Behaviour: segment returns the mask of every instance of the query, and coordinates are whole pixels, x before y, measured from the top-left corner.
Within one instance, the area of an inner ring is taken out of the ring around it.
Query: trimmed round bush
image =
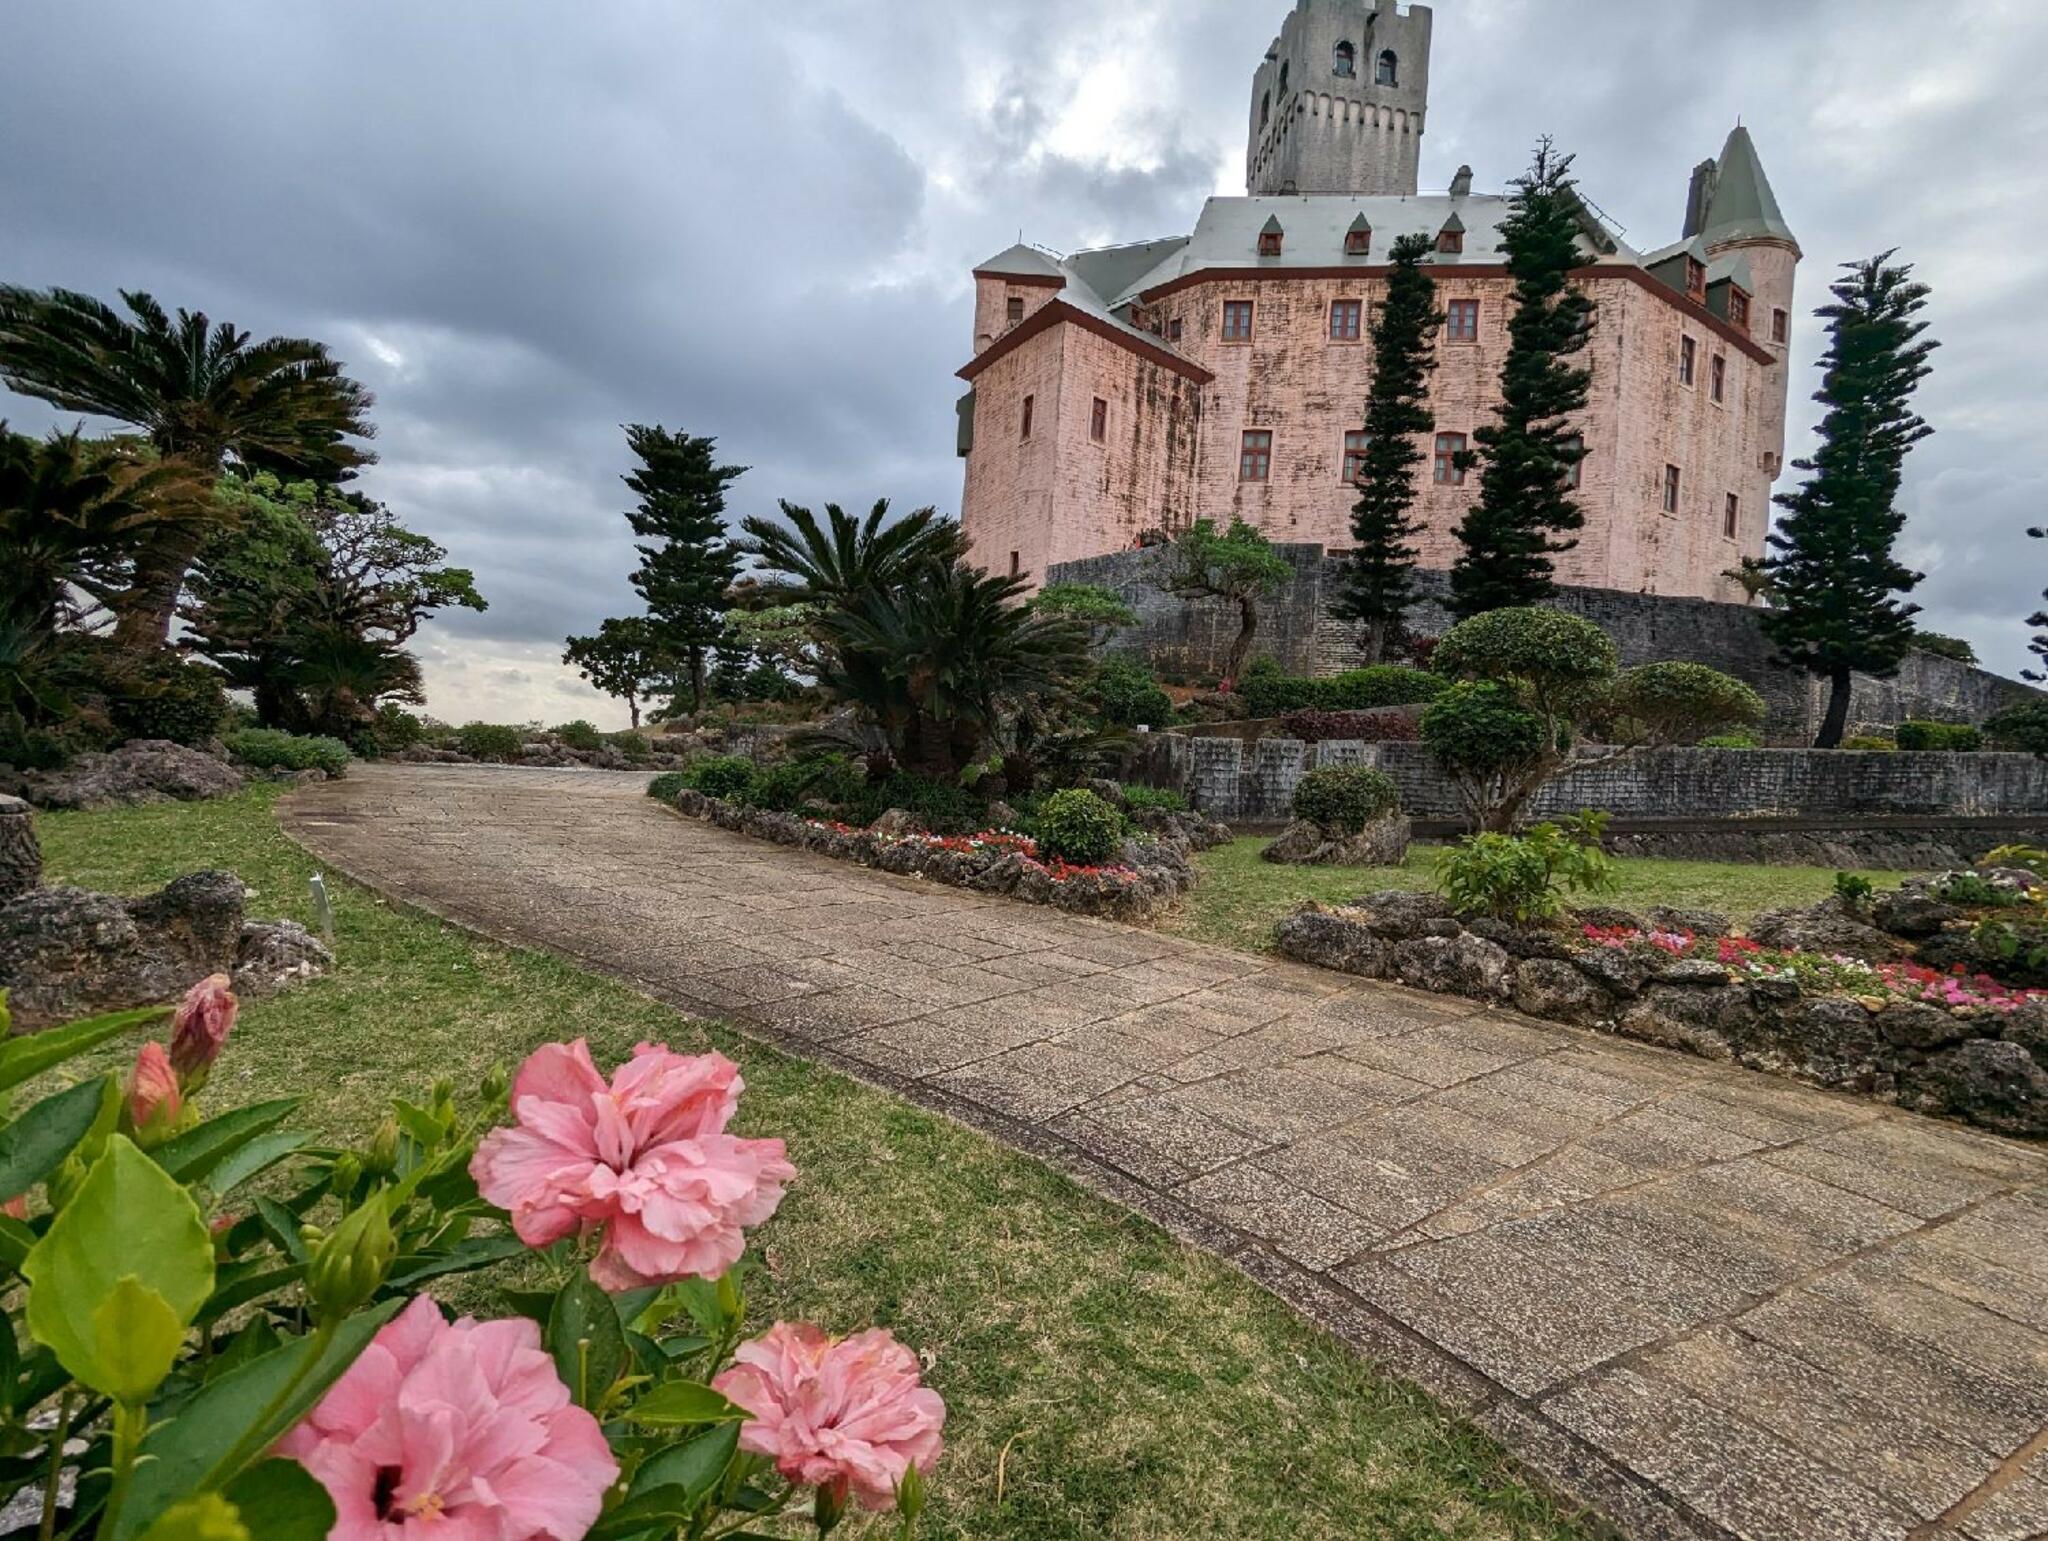
[[[520,729],[510,726],[473,722],[455,730],[452,742],[456,752],[475,760],[502,762],[516,759],[525,737]]]
[[[551,730],[554,736],[564,747],[581,752],[594,752],[603,746],[603,737],[593,723],[580,719],[559,725]]]
[[[1616,716],[1634,721],[1653,744],[1692,745],[1709,735],[1727,730],[1753,728],[1763,723],[1768,709],[1762,697],[1750,686],[1722,672],[1698,663],[1671,661],[1643,665],[1623,672],[1610,695],[1609,710]]]
[[[2048,701],[2028,701],[2002,710],[1986,721],[1986,731],[2000,748],[2048,757]]]
[[[1902,751],[1972,753],[1983,750],[1984,733],[1973,725],[1927,721],[1908,721],[1900,724],[1896,732],[1896,747]]]
[[[761,779],[761,772],[751,760],[735,756],[715,756],[697,760],[680,773],[685,777],[685,785],[710,797],[728,801],[746,801],[756,789]]]
[[[1453,686],[1424,711],[1421,722],[1422,737],[1440,766],[1450,773],[1483,775],[1536,758],[1545,748],[1542,720],[1522,706],[1508,689],[1490,681],[1469,681]]]
[[[1596,624],[1551,608],[1524,607],[1490,611],[1457,624],[1441,639],[1432,656],[1432,670],[1448,679],[1521,681],[1554,706],[1589,698],[1611,681],[1618,670],[1618,653],[1612,639]]]
[[[100,683],[106,694],[107,712],[119,739],[162,739],[189,746],[201,745],[219,733],[229,717],[229,703],[218,672],[204,665],[164,650],[140,662],[109,659],[109,670]]]
[[[1379,665],[1344,672],[1329,678],[1311,681],[1315,706],[1328,711],[1366,711],[1382,708],[1425,704],[1443,693],[1449,682],[1442,676],[1414,668],[1396,665]]]
[[[1294,818],[1314,823],[1327,831],[1356,835],[1374,820],[1389,815],[1399,809],[1399,789],[1387,774],[1367,766],[1323,767],[1305,775],[1295,789],[1291,806]]]
[[[353,757],[347,745],[332,737],[296,735],[277,730],[260,728],[242,730],[226,735],[223,741],[232,758],[257,769],[297,771],[315,769],[337,778],[344,775]]]
[[[1067,789],[1048,796],[1037,811],[1037,838],[1041,854],[1077,865],[1096,866],[1106,864],[1118,853],[1123,835],[1123,818],[1118,810],[1095,793],[1080,789]]]

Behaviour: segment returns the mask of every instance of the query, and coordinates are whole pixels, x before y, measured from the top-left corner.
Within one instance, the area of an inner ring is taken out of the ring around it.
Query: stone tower
[[[1401,10],[1396,0],[1299,0],[1256,72],[1252,90],[1246,187],[1249,194],[1413,195],[1417,193],[1420,146],[1426,109],[1432,18],[1430,7],[1417,4]]]

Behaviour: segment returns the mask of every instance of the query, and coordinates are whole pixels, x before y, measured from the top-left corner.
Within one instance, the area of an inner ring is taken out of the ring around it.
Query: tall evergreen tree
[[[1787,512],[1769,541],[1776,554],[1767,561],[1778,603],[1759,617],[1782,662],[1828,679],[1831,693],[1816,747],[1835,748],[1843,740],[1854,670],[1885,677],[1895,672],[1916,635],[1912,618],[1920,608],[1899,599],[1922,579],[1893,556],[1905,516],[1895,506],[1906,454],[1933,431],[1909,406],[1913,393],[1929,372],[1934,341],[1922,337],[1926,323],[1912,319],[1925,307],[1928,287],[1912,280],[1910,265],[1890,266],[1890,251],[1844,267],[1849,276],[1831,286],[1834,302],[1816,312],[1831,324],[1823,384],[1815,399],[1827,408],[1819,430],[1822,445],[1812,459],[1794,462],[1809,477],[1802,488],[1775,500]]]
[[[1367,662],[1377,664],[1400,634],[1403,615],[1412,600],[1416,550],[1407,543],[1424,527],[1410,515],[1418,496],[1417,468],[1429,458],[1417,440],[1434,432],[1434,419],[1428,405],[1428,379],[1437,364],[1435,337],[1445,318],[1436,303],[1436,285],[1422,265],[1431,247],[1426,237],[1410,234],[1394,243],[1387,295],[1372,329],[1373,375],[1365,413],[1367,441],[1352,519],[1353,547],[1333,612],[1339,619],[1360,623]]]
[[[2028,616],[2026,624],[2042,629],[2030,638],[2029,651],[2043,662],[2044,668],[2048,668],[2048,608]],[[2022,670],[2022,677],[2036,683],[2048,683],[2048,673],[2036,669]],[[2029,528],[2028,534],[2032,539],[2048,539],[2048,528]],[[2043,598],[2048,601],[2048,591],[2043,591]]]
[[[742,558],[724,523],[726,490],[747,468],[715,464],[715,440],[671,431],[660,426],[630,425],[625,433],[641,467],[623,479],[641,500],[626,516],[635,534],[650,543],[639,545],[640,567],[631,580],[645,602],[655,650],[683,663],[690,681],[693,711],[705,706],[707,659],[725,632],[726,591],[738,575]]]
[[[1584,291],[1571,285],[1571,275],[1584,261],[1579,242],[1587,215],[1570,172],[1573,161],[1544,138],[1529,169],[1519,180],[1501,235],[1509,272],[1515,281],[1499,421],[1476,429],[1477,450],[1465,453],[1460,466],[1482,465],[1480,496],[1456,531],[1464,549],[1452,568],[1452,608],[1461,619],[1499,608],[1539,605],[1553,593],[1551,556],[1574,548],[1577,540],[1557,538],[1583,527],[1584,515],[1571,493],[1572,469],[1583,456],[1570,418],[1588,405],[1591,371],[1568,362],[1588,344],[1595,306]]]

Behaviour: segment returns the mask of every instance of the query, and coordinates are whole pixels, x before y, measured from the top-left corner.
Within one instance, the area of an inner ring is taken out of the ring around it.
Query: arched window
[[[1278,80],[1278,89],[1284,100],[1289,88],[1289,73],[1290,67],[1289,62],[1283,60]]]
[[[1398,62],[1396,54],[1390,49],[1380,54],[1377,66],[1377,84],[1384,86],[1398,86]]]
[[[1356,53],[1353,43],[1343,40],[1336,45],[1333,69],[1335,76],[1342,78],[1354,78],[1356,69]]]
[[[1269,124],[1271,111],[1271,93],[1267,92],[1262,99],[1260,125],[1262,130]]]

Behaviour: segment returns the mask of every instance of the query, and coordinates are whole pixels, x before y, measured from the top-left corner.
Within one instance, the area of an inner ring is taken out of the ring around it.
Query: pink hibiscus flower
[[[143,1045],[139,1052],[128,1083],[127,1102],[130,1121],[139,1134],[154,1134],[166,1131],[181,1117],[182,1101],[178,1080],[163,1045],[153,1040]]]
[[[521,1239],[542,1248],[587,1226],[602,1226],[604,1240],[589,1272],[601,1287],[620,1290],[692,1277],[717,1278],[736,1262],[744,1249],[743,1229],[768,1219],[795,1173],[781,1140],[743,1140],[723,1133],[744,1086],[735,1065],[718,1053],[689,1057],[643,1043],[606,1085],[581,1041],[540,1048],[520,1069],[510,1092],[515,1127],[494,1131],[481,1142],[470,1168],[485,1199],[508,1210]]]
[[[189,1083],[195,1075],[209,1069],[218,1058],[236,1020],[239,1005],[226,974],[214,974],[191,987],[175,1014],[169,1059],[180,1078]]]
[[[619,1470],[595,1417],[573,1404],[531,1320],[447,1323],[430,1297],[421,1296],[380,1332],[304,1421],[282,1440],[278,1451],[301,1462],[327,1489],[339,1515],[327,1541],[579,1541],[595,1522]]]
[[[779,1470],[790,1482],[851,1492],[865,1508],[884,1509],[893,1506],[896,1486],[912,1464],[927,1474],[941,1453],[945,1405],[937,1394],[921,1385],[917,1358],[886,1331],[875,1329],[836,1341],[810,1325],[776,1323],[766,1335],[738,1347],[734,1366],[713,1379],[714,1388],[753,1416],[741,1427],[741,1448],[774,1459]]]

